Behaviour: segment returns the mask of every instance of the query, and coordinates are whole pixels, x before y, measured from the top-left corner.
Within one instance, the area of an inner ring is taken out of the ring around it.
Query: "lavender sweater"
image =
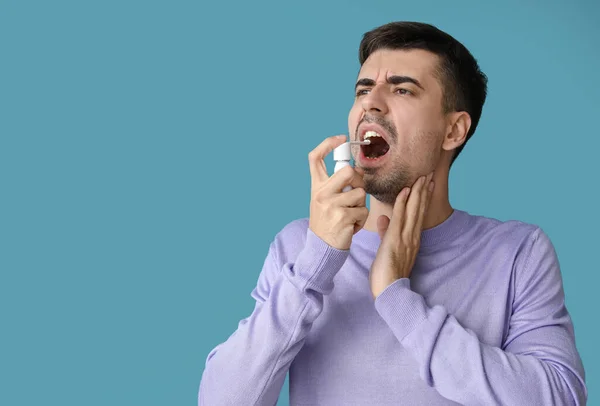
[[[423,232],[421,248],[410,278],[396,280],[375,301],[371,296],[368,275],[380,242],[378,234],[364,229],[355,234],[350,250],[338,250],[329,246],[308,229],[308,219],[295,220],[285,226],[272,242],[256,287],[251,294],[256,301],[253,312],[239,323],[237,330],[208,354],[199,389],[198,404],[205,406],[244,405],[275,406],[288,370],[291,405],[329,406],[402,405],[585,405],[587,397],[583,365],[575,345],[573,324],[565,306],[561,272],[552,243],[539,227],[516,221],[501,221],[455,210],[443,224]]]

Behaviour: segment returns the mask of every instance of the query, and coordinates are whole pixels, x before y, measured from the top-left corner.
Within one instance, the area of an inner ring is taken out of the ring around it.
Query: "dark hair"
[[[465,111],[471,116],[471,126],[466,136],[465,142],[455,150],[451,166],[475,131],[479,121],[487,93],[487,77],[480,69],[476,60],[466,47],[451,36],[432,25],[418,22],[392,22],[374,29],[364,34],[359,47],[359,60],[361,66],[372,53],[381,49],[399,50],[420,49],[434,53],[442,60],[437,70],[443,91],[443,108],[445,113],[455,111]]]

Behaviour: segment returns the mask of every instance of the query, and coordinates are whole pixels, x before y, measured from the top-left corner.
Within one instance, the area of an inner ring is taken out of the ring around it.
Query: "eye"
[[[363,95],[365,95],[368,90],[369,89],[360,89],[356,91],[356,95],[357,97]]]
[[[402,88],[399,88],[394,91],[402,95],[413,95],[413,94],[410,90]]]

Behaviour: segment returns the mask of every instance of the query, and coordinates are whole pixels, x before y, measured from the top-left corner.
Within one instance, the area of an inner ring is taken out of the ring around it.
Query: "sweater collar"
[[[460,210],[454,209],[448,218],[438,225],[429,229],[423,230],[421,234],[421,248],[431,247],[449,241],[453,241],[463,233],[467,226],[471,217],[467,212]],[[355,236],[354,241],[361,245],[374,246],[378,246],[381,242],[378,232],[361,229]]]

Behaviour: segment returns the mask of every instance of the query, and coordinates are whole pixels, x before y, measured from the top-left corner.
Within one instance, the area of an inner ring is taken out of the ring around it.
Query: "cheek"
[[[438,131],[430,129],[431,130],[422,130],[416,133],[414,137],[414,145],[412,145],[414,152],[414,156],[418,158],[418,164],[425,170],[430,170],[435,164],[439,158],[441,150],[441,133]]]
[[[393,108],[394,115],[400,124],[401,123],[407,127],[426,129],[432,129],[439,124],[437,123],[441,117],[441,113],[431,101],[427,99],[405,99],[399,98],[396,102]]]
[[[409,161],[418,166],[429,166],[429,163],[437,159],[441,150],[441,143],[443,139],[442,132],[437,128],[436,123],[431,120],[422,120],[416,117],[409,117],[404,124],[399,124],[398,130],[399,132],[399,150],[401,154],[407,156]]]
[[[355,131],[360,119],[361,111],[355,104],[351,109],[348,116],[348,128],[350,132],[350,134],[354,134]]]
[[[391,110],[393,123],[398,133],[400,143],[402,143],[404,137],[408,143],[415,132],[427,125],[428,120],[426,115],[423,110],[418,108],[414,104],[406,102],[404,99],[395,104]]]
[[[420,116],[419,118],[418,112],[413,109],[404,107],[400,109],[396,109],[391,120],[397,133],[397,143],[399,148],[413,150],[415,145],[413,144],[418,144],[418,140],[415,139],[421,128],[424,123]]]

